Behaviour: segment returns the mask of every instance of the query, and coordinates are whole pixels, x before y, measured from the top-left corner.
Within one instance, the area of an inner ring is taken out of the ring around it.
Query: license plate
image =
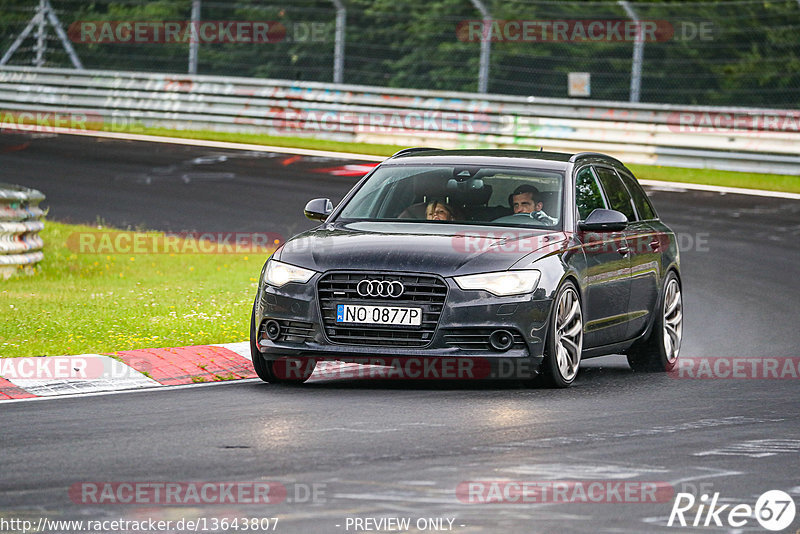
[[[416,326],[421,325],[422,315],[422,309],[411,307],[374,306],[360,305],[349,305],[339,304],[337,306],[336,323],[351,323],[370,324],[393,325]]]

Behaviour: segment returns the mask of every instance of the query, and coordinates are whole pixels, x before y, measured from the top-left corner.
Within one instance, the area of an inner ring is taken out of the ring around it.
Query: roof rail
[[[423,147],[412,147],[410,148],[406,148],[399,151],[392,155],[390,159],[398,156],[407,154],[415,152],[426,151],[431,151],[442,150],[437,148]]]
[[[569,160],[570,163],[575,163],[578,159],[582,158],[591,157],[599,157],[611,160],[618,163],[624,167],[623,163],[617,159],[611,156],[604,154],[596,152],[581,152],[572,155]]]

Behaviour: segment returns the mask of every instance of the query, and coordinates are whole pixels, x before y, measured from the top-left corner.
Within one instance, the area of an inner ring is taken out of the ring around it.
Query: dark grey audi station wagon
[[[683,314],[679,254],[674,233],[663,223],[633,174],[619,160],[597,153],[570,154],[513,150],[444,150],[416,148],[404,150],[386,160],[356,184],[335,209],[329,199],[314,199],[305,206],[306,216],[322,224],[287,241],[269,259],[262,270],[251,320],[251,349],[255,371],[265,382],[301,383],[310,377],[318,361],[352,361],[390,366],[400,362],[489,362],[492,369],[500,362],[525,363],[523,379],[542,378],[551,385],[562,388],[574,383],[582,358],[624,353],[633,369],[669,371],[676,366],[681,343]],[[493,371],[477,378],[502,376]]]

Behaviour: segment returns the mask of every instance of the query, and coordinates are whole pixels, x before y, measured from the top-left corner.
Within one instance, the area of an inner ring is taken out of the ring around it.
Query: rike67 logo
[[[785,529],[791,525],[796,515],[796,505],[791,496],[782,490],[771,490],[762,494],[756,501],[754,506],[745,503],[735,504],[719,504],[719,492],[714,493],[711,498],[706,494],[702,495],[698,503],[694,495],[687,493],[677,493],[667,526],[696,527],[722,527],[726,526],[738,529],[743,527],[749,523],[751,519],[755,518],[762,528],[772,531],[779,531]]]

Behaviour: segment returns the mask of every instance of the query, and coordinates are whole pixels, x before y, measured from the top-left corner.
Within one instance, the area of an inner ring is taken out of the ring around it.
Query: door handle
[[[616,250],[623,256],[627,255],[630,251],[629,247],[625,246],[617,248],[619,249]]]
[[[660,243],[658,240],[654,240],[649,243],[650,248],[654,251],[657,251],[660,247]]]

